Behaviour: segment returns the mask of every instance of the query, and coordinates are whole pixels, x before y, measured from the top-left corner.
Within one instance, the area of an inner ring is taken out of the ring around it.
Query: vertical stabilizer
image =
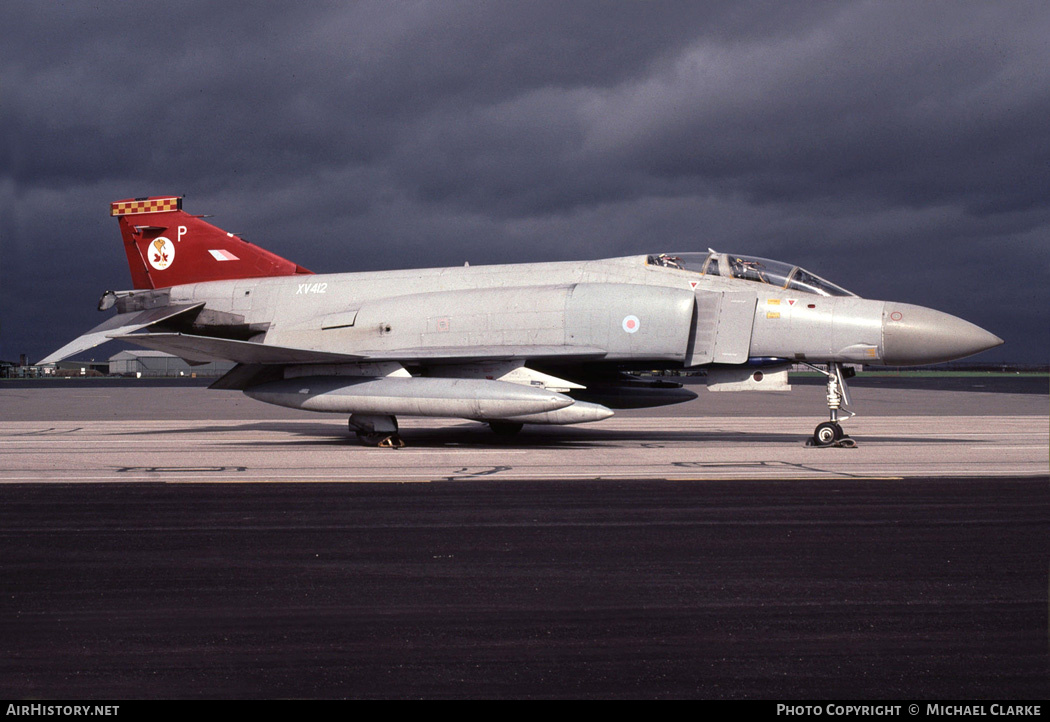
[[[284,259],[183,211],[181,197],[161,196],[118,201],[111,204],[111,216],[117,217],[135,289],[161,288],[197,282],[306,274],[312,273],[292,262]]]

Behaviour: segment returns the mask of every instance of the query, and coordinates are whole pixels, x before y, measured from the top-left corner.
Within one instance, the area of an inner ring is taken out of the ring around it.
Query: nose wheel
[[[807,440],[807,445],[822,447],[837,446],[845,448],[852,448],[856,446],[856,442],[844,432],[839,422],[840,413],[847,414],[846,419],[856,415],[850,408],[851,404],[846,379],[856,375],[852,369],[844,369],[840,363],[830,363],[826,371],[811,365],[809,366],[827,376],[827,398],[830,420],[817,425],[811,438]]]
[[[850,437],[845,434],[840,424],[835,421],[822,422],[817,426],[811,439],[807,439],[807,445],[820,446],[820,447],[837,446],[844,448],[852,448],[856,447],[856,442]]]

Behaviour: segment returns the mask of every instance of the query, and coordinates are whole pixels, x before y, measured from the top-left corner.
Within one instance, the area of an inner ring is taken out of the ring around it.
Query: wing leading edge
[[[246,364],[278,365],[358,362],[364,360],[362,356],[264,344],[254,342],[179,333],[145,333],[119,336],[120,340],[166,352],[192,362],[231,361]]]
[[[466,363],[478,361],[560,359],[584,361],[600,359],[607,354],[603,349],[583,346],[533,346],[414,348],[356,354],[321,351],[309,349],[179,333],[130,333],[118,336],[122,340],[173,354],[189,361],[204,362],[223,360],[246,364],[274,365],[352,363],[380,361],[396,361],[402,363]]]

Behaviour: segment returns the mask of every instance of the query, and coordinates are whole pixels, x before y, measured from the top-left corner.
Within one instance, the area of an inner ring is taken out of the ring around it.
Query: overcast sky
[[[109,201],[137,196],[179,194],[190,213],[215,214],[214,223],[317,272],[607,257],[647,252],[719,249],[795,262],[863,296],[921,304],[959,315],[1003,337],[1007,344],[977,359],[1046,363],[1050,356],[1050,4],[1044,2],[581,2],[296,2],[240,4],[168,0],[162,2],[5,2],[0,42],[0,359],[39,358],[105,319],[94,307],[103,290],[130,288],[131,282]]]

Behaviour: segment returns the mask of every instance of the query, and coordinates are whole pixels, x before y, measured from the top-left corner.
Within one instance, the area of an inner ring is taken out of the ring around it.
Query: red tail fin
[[[117,216],[135,289],[161,288],[196,282],[304,274],[312,272],[205,222],[199,217],[182,212],[180,197],[152,197],[119,201],[111,203],[111,216]]]

